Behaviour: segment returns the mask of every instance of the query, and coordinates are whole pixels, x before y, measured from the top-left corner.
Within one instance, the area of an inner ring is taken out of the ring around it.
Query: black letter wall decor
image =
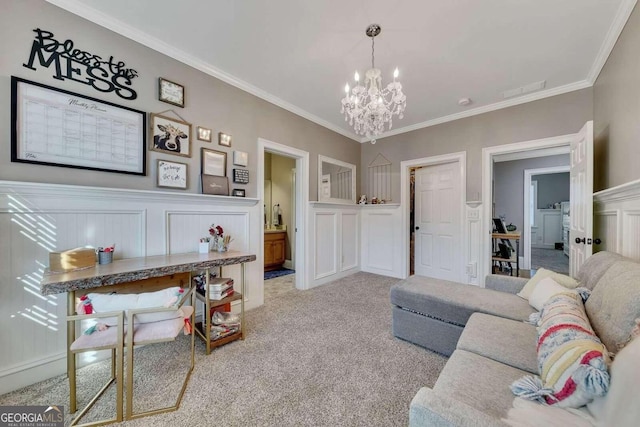
[[[70,38],[61,43],[55,39],[52,32],[37,28],[33,30],[36,34],[28,61],[22,65],[34,71],[38,62],[40,66],[47,68],[53,66],[54,70],[53,78],[60,80],[68,79],[91,86],[98,91],[107,93],[115,91],[117,95],[124,99],[133,100],[137,98],[137,93],[130,87],[132,79],[138,76],[137,70],[125,67],[125,63],[121,61],[116,61],[112,55],[106,61],[99,56],[74,48],[74,43]]]

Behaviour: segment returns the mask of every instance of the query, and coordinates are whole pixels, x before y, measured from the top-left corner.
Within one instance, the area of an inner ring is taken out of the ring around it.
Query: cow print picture
[[[191,124],[186,122],[157,114],[151,114],[151,141],[150,150],[187,157],[191,157]]]

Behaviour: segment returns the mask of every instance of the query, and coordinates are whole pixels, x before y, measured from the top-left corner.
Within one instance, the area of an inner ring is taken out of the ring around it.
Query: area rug
[[[288,269],[284,268],[281,269],[264,272],[264,280],[267,280],[295,273],[295,270]]]
[[[245,341],[236,341],[216,349],[207,357],[201,340],[196,343],[196,365],[179,410],[126,422],[120,425],[166,427],[194,425],[253,426],[408,426],[409,403],[422,386],[433,386],[445,363],[446,358],[394,337],[391,332],[391,306],[388,293],[396,279],[361,272],[307,291],[293,290],[273,299],[266,300],[264,306],[246,312],[247,335]],[[184,364],[178,361],[189,337],[183,335],[176,343],[147,346],[136,352],[137,409],[147,409],[158,403],[172,403]],[[0,397],[0,405],[40,405],[63,404],[68,413],[68,382],[62,375]],[[99,362],[80,370],[81,386],[96,386],[109,370],[108,363]],[[95,416],[104,415],[111,405],[98,404]],[[65,422],[71,421],[67,412]]]

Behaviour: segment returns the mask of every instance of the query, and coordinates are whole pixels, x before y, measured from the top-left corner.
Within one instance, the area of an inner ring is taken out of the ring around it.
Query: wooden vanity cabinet
[[[275,270],[281,268],[285,260],[286,231],[280,232],[269,232],[264,234],[264,271]]]

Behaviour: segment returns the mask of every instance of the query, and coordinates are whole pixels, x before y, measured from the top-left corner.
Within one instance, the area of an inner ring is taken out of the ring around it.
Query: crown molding
[[[588,75],[587,80],[593,85],[597,79],[601,71],[609,57],[633,10],[638,0],[623,0],[619,7],[609,30]]]
[[[209,75],[273,104],[337,133],[355,141],[359,141],[360,137],[317,116],[267,92],[208,63],[129,25],[122,22],[81,3],[77,0],[45,0],[48,2],[114,32]]]
[[[580,81],[538,92],[500,102],[487,105],[461,112],[411,125],[386,132],[376,138],[378,140],[384,138],[401,134],[424,128],[473,116],[535,101],[562,94],[587,88],[593,85],[586,80]],[[368,142],[371,138],[361,138],[360,143]]]

